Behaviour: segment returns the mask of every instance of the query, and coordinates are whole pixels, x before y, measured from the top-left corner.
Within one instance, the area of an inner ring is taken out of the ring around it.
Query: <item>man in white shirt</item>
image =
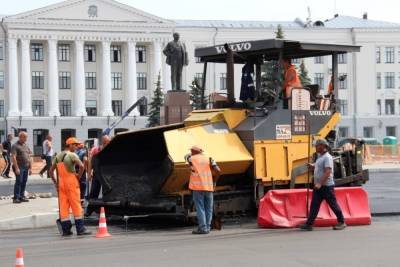
[[[52,158],[54,154],[54,152],[52,144],[52,137],[49,133],[49,135],[47,135],[46,139],[43,143],[43,151],[42,160],[43,158],[46,162],[46,164],[39,173],[41,177],[43,177],[43,173],[46,172],[47,172],[47,177],[50,178],[49,170],[52,164]]]

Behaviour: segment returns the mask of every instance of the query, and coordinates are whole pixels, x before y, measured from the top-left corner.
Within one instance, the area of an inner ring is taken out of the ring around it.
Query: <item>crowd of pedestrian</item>
[[[12,178],[10,175],[11,169],[15,176],[14,192],[13,197],[13,203],[18,204],[29,201],[25,196],[26,185],[29,177],[32,173],[32,160],[33,156],[32,152],[27,144],[28,134],[22,130],[18,135],[18,140],[13,144],[14,134],[8,134],[6,140],[0,144],[0,166],[1,176],[6,179]],[[99,198],[101,191],[101,184],[97,178],[96,173],[93,167],[96,160],[96,156],[111,140],[108,135],[103,135],[99,141],[91,147],[86,147],[82,142],[78,142],[73,152],[83,165],[83,170],[77,179],[79,186],[79,201],[82,206],[85,200],[89,200],[89,198],[95,199]],[[57,154],[54,149],[53,142],[53,138],[49,133],[46,137],[42,145],[43,152],[41,157],[45,164],[38,174],[43,178],[46,172],[47,179],[52,177],[51,168],[54,164]],[[74,166],[74,172],[78,175],[80,166],[79,164]],[[71,146],[66,144],[65,149]]]

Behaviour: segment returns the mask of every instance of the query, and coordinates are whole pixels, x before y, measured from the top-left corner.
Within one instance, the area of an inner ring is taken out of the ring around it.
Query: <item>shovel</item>
[[[59,177],[58,172],[56,167],[57,182],[56,183],[57,194],[58,206],[58,214],[59,216],[56,222],[57,227],[60,234],[61,235],[63,235],[63,231],[61,221],[60,204],[59,186]],[[56,161],[57,163],[57,160]]]
[[[63,236],[63,231],[60,218],[61,217],[60,214],[60,203],[59,198],[57,195],[58,199],[59,214],[59,218],[56,220],[56,223],[58,230],[61,236],[62,234]]]
[[[59,189],[58,183],[59,179],[58,178],[58,174],[57,176],[57,191],[58,207],[58,214],[59,216],[57,220],[56,219],[56,224],[59,232],[61,236],[62,234],[63,236],[63,231],[61,221],[60,206]]]

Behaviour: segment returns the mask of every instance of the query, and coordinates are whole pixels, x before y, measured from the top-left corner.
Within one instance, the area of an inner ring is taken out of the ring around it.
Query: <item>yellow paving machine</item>
[[[88,209],[95,210],[102,206],[107,206],[108,213],[135,216],[145,216],[158,215],[188,218],[192,214],[193,208],[188,184],[190,169],[184,158],[193,144],[203,148],[205,154],[215,159],[221,169],[222,174],[217,182],[215,194],[215,214],[232,215],[247,213],[255,210],[259,201],[269,189],[306,187],[312,183],[307,166],[314,151],[312,144],[317,138],[325,138],[334,145],[336,137],[335,127],[340,121],[337,92],[338,76],[338,54],[355,53],[360,50],[360,46],[301,42],[278,39],[265,40],[249,41],[195,49],[195,54],[204,64],[202,87],[205,93],[207,68],[210,63],[222,63],[227,65],[227,102],[220,104],[218,109],[206,109],[193,111],[182,123],[126,132],[116,135],[108,146],[100,153],[94,167],[103,187],[103,197],[98,200],[91,200]],[[298,59],[318,56],[331,56],[333,93],[328,95],[324,94],[317,85],[310,85],[299,88],[293,88],[291,99],[283,99],[280,61],[284,59]],[[332,148],[335,165],[335,180],[337,186],[348,186],[361,185],[368,180],[368,172],[362,169],[362,143],[355,138],[347,149]],[[254,67],[254,97],[245,102],[236,102],[234,92],[234,64],[242,65],[247,64]],[[278,68],[278,78],[273,87],[266,88],[262,80],[264,66],[273,62]]]

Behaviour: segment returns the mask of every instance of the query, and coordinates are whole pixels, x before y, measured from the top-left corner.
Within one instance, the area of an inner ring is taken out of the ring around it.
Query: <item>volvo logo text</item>
[[[250,50],[252,46],[251,43],[247,42],[245,43],[241,43],[233,44],[229,45],[232,50],[233,51],[237,52],[241,51],[245,51]],[[222,54],[227,52],[223,45],[219,46],[216,46],[217,53]]]
[[[310,115],[315,116],[331,116],[332,114],[332,112],[330,111],[309,111],[310,113]]]

